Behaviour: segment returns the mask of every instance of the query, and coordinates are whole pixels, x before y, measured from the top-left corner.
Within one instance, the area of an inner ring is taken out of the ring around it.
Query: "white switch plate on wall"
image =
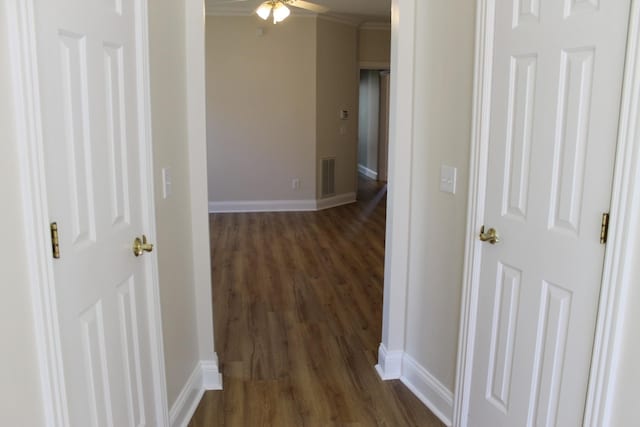
[[[441,165],[440,184],[440,191],[447,193],[455,194],[456,188],[456,181],[457,169],[451,166]]]
[[[163,199],[166,199],[171,195],[172,191],[172,182],[171,169],[167,167],[166,167],[162,169],[162,183],[163,195]]]

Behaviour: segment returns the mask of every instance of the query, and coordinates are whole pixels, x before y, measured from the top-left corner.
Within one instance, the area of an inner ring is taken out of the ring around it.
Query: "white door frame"
[[[635,255],[627,252],[632,243],[632,235],[626,231],[640,216],[640,207],[638,203],[633,203],[640,189],[640,183],[637,179],[637,166],[640,162],[640,0],[632,0],[631,7],[621,109],[611,205],[611,219],[608,242],[606,247],[602,283],[584,420],[584,426],[601,426],[606,424],[610,403],[608,393],[612,386],[617,344],[615,332],[625,301],[622,297],[625,285],[631,281],[631,273],[624,263]],[[481,245],[476,235],[483,221],[488,163],[489,131],[493,58],[493,49],[495,0],[478,0],[477,7],[473,114],[470,169],[470,177],[464,275],[462,294],[453,425],[466,426],[469,406],[478,297]]]
[[[42,394],[44,417],[47,426],[68,426],[69,422],[55,294],[55,287],[49,234],[49,220],[44,163],[36,41],[35,10],[34,0],[6,0],[9,29],[10,48],[16,117],[16,136],[19,141],[20,170],[25,220],[25,243],[28,256],[29,276]],[[141,178],[146,187],[142,192],[143,228],[148,235],[156,236],[154,204],[149,74],[148,19],[147,0],[135,0],[137,25],[136,40],[141,62],[137,64],[137,80],[145,82],[138,87],[138,114],[140,122],[141,164]],[[160,300],[157,267],[157,257],[154,251],[145,260],[148,280],[147,295],[149,311],[147,318],[149,326],[156,417],[160,425],[168,425],[168,414]]]
[[[388,189],[385,252],[382,332],[376,369],[380,377],[385,380],[401,378],[402,358],[405,348],[406,320],[410,247],[412,172],[414,83],[415,71],[415,58],[416,0],[392,0],[391,33],[391,48],[390,109],[388,168]]]

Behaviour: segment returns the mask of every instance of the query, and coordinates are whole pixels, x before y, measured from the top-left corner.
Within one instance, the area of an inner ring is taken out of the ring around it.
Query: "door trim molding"
[[[138,85],[137,89],[138,111],[140,125],[138,130],[141,146],[140,154],[141,166],[140,175],[146,185],[146,190],[141,194],[143,227],[151,237],[152,241],[157,241],[157,232],[155,208],[154,172],[151,105],[150,66],[150,52],[148,4],[148,0],[135,0],[136,38],[136,47],[139,54],[136,68]],[[147,290],[148,311],[147,316],[149,332],[152,379],[155,404],[156,418],[159,425],[167,425],[169,421],[169,414],[164,349],[159,281],[158,257],[157,252],[151,252],[145,260],[145,266],[147,277]]]
[[[470,391],[477,310],[479,271],[481,252],[481,247],[476,236],[476,231],[482,222],[485,202],[486,188],[485,178],[488,168],[489,118],[493,64],[493,44],[495,24],[495,0],[477,0],[476,21],[474,83],[469,172],[469,189],[462,293],[460,309],[461,315],[459,330],[457,361],[453,408],[453,426],[466,426]]]
[[[388,174],[388,187],[384,274],[384,287],[381,348],[386,349],[386,354],[395,355],[405,350],[405,341],[409,262],[411,239],[412,156],[413,151],[415,54],[416,12],[417,0],[392,0],[391,62],[395,68],[390,78],[390,107]],[[399,378],[400,372],[384,360],[379,358],[376,368],[387,379]]]
[[[609,241],[606,248],[602,283],[584,419],[584,426],[605,425],[610,408],[609,393],[613,385],[614,368],[619,340],[615,334],[624,303],[622,294],[626,284],[631,281],[631,270],[624,264],[628,256],[627,249],[632,243],[632,234],[627,232],[634,219],[640,217],[640,203],[634,203],[634,192],[640,190],[637,180],[640,149],[640,0],[631,0],[631,8],[617,149],[614,173]],[[483,219],[486,184],[485,180],[488,164],[489,126],[493,49],[495,0],[477,0],[473,114],[471,145],[470,176],[466,240],[454,404],[453,426],[467,426],[478,299],[479,271],[481,252],[476,233]]]
[[[638,200],[640,164],[640,0],[631,0],[631,4],[620,116],[611,206],[611,218],[608,243],[606,248],[601,293],[585,412],[584,426],[597,426],[608,425],[611,407],[618,349],[623,340],[616,333],[627,303],[624,297],[625,290],[634,280],[628,261],[635,256],[628,251],[633,247],[633,234],[628,231],[635,227],[640,216],[640,204]]]
[[[34,321],[44,419],[48,426],[65,426],[69,425],[59,329],[54,287],[53,268],[46,230],[49,226],[44,165],[36,49],[36,33],[33,1],[14,0],[6,2],[10,52],[11,56],[14,106],[16,115],[16,138],[21,141],[18,145],[20,177],[23,202],[25,249],[31,256],[27,257],[32,307]]]
[[[36,36],[35,9],[35,0],[10,0],[5,3],[7,8],[9,44],[12,65],[11,74],[14,89],[13,98],[16,115],[16,136],[18,140],[20,183],[23,195],[24,230],[32,305],[44,420],[47,426],[66,426],[70,424],[65,386],[52,259],[50,251],[49,220],[44,162]],[[153,169],[152,157],[149,94],[148,19],[147,0],[137,0],[135,6],[137,26],[136,41],[140,54],[141,63],[137,64],[137,78],[144,83],[138,88],[140,125],[142,176],[147,178],[147,188],[143,195],[143,223],[149,235],[155,236],[155,223],[152,173]],[[168,417],[157,269],[157,256],[150,253],[145,264],[151,286],[146,287],[149,300],[149,311],[148,315],[156,416],[160,425],[167,425]]]

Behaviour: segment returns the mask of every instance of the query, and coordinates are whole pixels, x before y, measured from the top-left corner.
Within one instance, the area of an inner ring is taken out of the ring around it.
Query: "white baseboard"
[[[375,367],[379,375],[382,380],[388,380],[399,379],[402,374],[402,357],[404,353],[403,351],[388,351],[383,343],[381,343],[378,352],[378,363]]]
[[[316,210],[322,210],[344,205],[356,202],[356,192],[350,193],[342,194],[322,199],[317,200],[316,206]]]
[[[358,164],[357,168],[359,173],[364,175],[372,179],[377,180],[378,176],[377,172],[363,165],[359,164]]]
[[[356,193],[354,192],[334,196],[322,199],[300,200],[282,200],[242,201],[231,201],[209,202],[209,213],[231,213],[254,212],[288,212],[311,211],[316,211],[351,203],[356,201]]]
[[[218,364],[218,360],[212,360],[210,361],[201,361],[200,363],[202,375],[202,387],[206,390],[222,390],[222,375],[219,371]]]
[[[302,211],[316,211],[316,199],[312,200],[271,200],[249,201],[221,201],[209,202],[209,213],[229,213],[252,212],[279,212]]]
[[[400,379],[413,393],[417,397],[447,426],[452,426],[453,404],[453,393],[410,356],[404,352],[402,359],[402,375]]]
[[[182,389],[170,410],[169,414],[171,427],[186,427],[190,421],[198,406],[206,390],[222,390],[222,377],[219,372],[217,360],[198,362]]]

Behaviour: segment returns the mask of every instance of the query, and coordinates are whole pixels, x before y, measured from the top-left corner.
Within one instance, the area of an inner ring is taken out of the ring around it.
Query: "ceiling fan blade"
[[[323,6],[303,0],[294,0],[288,3],[288,4],[295,7],[308,10],[317,13],[327,13],[330,9],[324,6]]]

